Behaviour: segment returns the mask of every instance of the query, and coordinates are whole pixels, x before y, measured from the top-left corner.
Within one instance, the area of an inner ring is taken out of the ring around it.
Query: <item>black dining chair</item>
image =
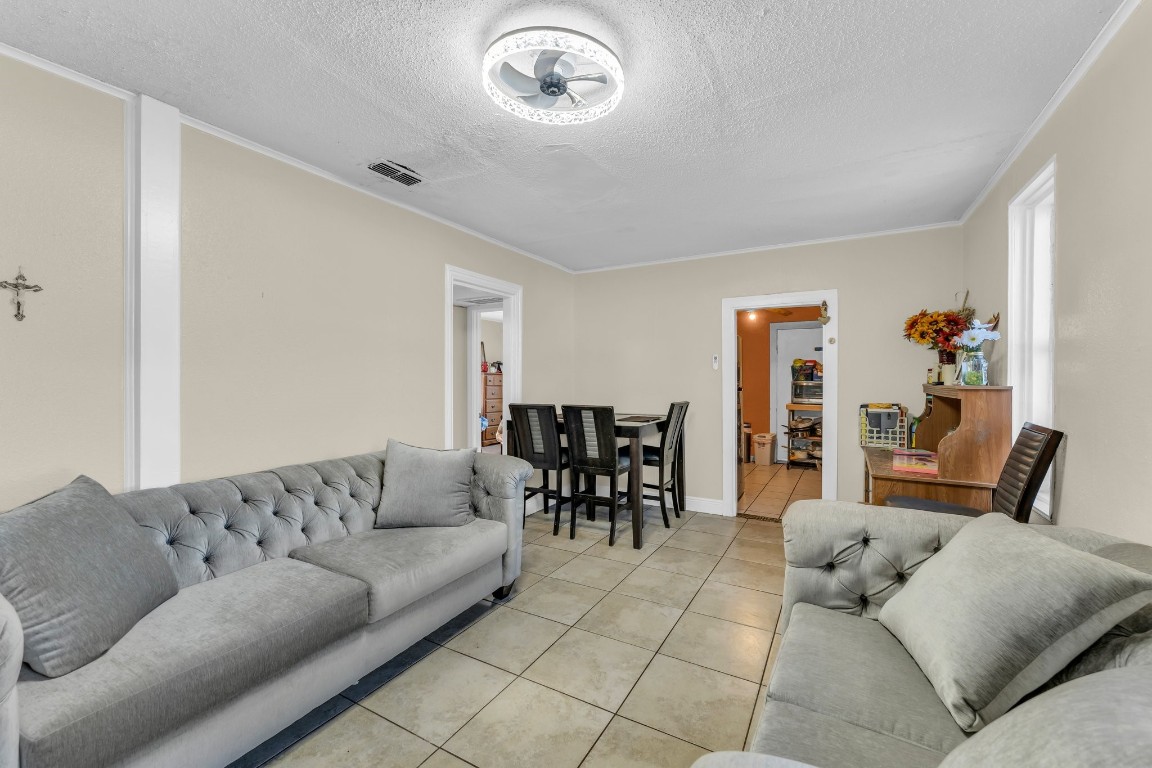
[[[597,505],[608,506],[610,527],[609,546],[614,545],[616,534],[616,517],[622,495],[619,490],[619,476],[631,471],[628,448],[618,446],[615,431],[615,415],[612,406],[585,406],[563,405],[562,409],[570,459],[571,513],[571,525],[570,538],[575,538],[577,507],[581,502],[589,505],[589,519],[594,519],[594,510]],[[598,496],[596,490],[596,477],[609,477],[609,496]],[[582,474],[586,479],[584,490],[579,489],[578,479]],[[559,531],[559,510],[554,525],[554,535]]]
[[[1064,436],[1063,432],[1029,423],[1025,423],[1010,452],[993,493],[991,511],[1004,514],[1019,522],[1028,523],[1035,500]],[[975,517],[984,514],[982,510],[955,504],[906,496],[895,496],[886,498],[886,506],[916,509]]]
[[[658,468],[659,476],[657,483],[644,483],[643,488],[657,490],[657,495],[645,495],[644,499],[659,501],[665,527],[670,529],[666,498],[667,492],[672,494],[673,510],[676,517],[680,518],[680,510],[678,480],[677,451],[682,434],[689,402],[684,401],[672,403],[668,412],[666,429],[661,433],[659,446],[643,445],[643,465]]]
[[[535,487],[525,486],[523,517],[526,521],[527,500],[540,494],[543,498],[543,510],[547,515],[549,498],[555,499],[555,512],[558,520],[562,504],[572,499],[562,495],[563,471],[569,467],[568,451],[560,443],[556,407],[550,404],[509,404],[517,457],[527,461],[533,468],[541,471],[542,485]],[[555,489],[550,486],[549,472],[555,472]]]

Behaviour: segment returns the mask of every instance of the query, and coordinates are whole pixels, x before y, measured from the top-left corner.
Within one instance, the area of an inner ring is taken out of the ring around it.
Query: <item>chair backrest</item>
[[[614,408],[610,406],[583,406],[563,405],[562,409],[571,464],[574,472],[615,471],[619,458],[615,431],[615,421]]]
[[[668,414],[666,427],[661,436],[660,453],[665,463],[670,463],[673,458],[683,430],[687,410],[689,405],[688,401],[679,401],[671,404]]]
[[[1014,444],[1003,468],[993,498],[992,511],[1005,514],[1020,522],[1028,522],[1036,496],[1058,449],[1064,433],[1030,423],[1025,423]]]
[[[550,404],[509,404],[517,448],[516,454],[537,469],[558,469],[560,465],[560,443],[556,407]]]

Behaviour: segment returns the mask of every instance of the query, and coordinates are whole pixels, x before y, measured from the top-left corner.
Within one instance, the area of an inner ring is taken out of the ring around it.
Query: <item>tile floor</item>
[[[821,498],[821,473],[819,469],[787,469],[785,464],[760,465],[749,464],[744,466],[745,478],[745,490],[738,503],[738,515],[750,519],[779,520],[789,504],[796,500]]]
[[[648,507],[644,549],[631,549],[629,528],[622,525],[616,546],[607,546],[607,521],[579,519],[576,540],[551,535],[551,521],[538,513],[526,521],[523,569],[512,597],[500,602],[483,601],[235,763],[232,768],[355,766],[414,768],[478,767],[623,768],[688,766],[706,751],[743,748],[755,721],[780,638],[776,634],[785,567],[780,523],[689,513],[664,530],[658,509]]]

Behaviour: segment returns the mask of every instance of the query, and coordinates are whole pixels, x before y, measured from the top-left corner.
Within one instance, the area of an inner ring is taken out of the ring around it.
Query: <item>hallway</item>
[[[738,516],[751,519],[779,520],[790,503],[798,500],[821,498],[821,471],[817,469],[787,469],[785,464],[760,465],[749,464],[744,466],[744,493],[738,501]]]

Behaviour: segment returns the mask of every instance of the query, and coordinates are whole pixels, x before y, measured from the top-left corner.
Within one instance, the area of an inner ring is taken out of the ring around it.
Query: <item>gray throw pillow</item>
[[[1152,546],[1129,542],[1123,542],[1106,546],[1093,552],[1098,556],[1123,564],[1148,574],[1152,575]],[[1121,621],[1117,628],[1129,634],[1138,634],[1152,631],[1152,602],[1142,609]]]
[[[0,516],[0,591],[19,615],[24,635],[24,660],[33,670],[48,677],[60,677],[98,658],[127,633],[139,620],[178,591],[176,576],[144,531],[100,484],[83,475],[64,488]]]
[[[884,604],[878,620],[899,640],[921,668],[959,725],[966,731],[978,731],[1010,709],[1027,694],[1041,686],[1119,622],[1152,600],[1152,576],[1051,540],[1000,514],[987,514],[965,525],[941,551],[926,561],[909,580],[904,589]]]
[[[471,504],[471,486],[476,452],[472,450],[439,450],[414,447],[389,439],[384,465],[382,494],[375,525],[378,528],[417,527],[447,527],[467,524],[476,519]]]
[[[1010,766],[1014,768],[1051,768],[1067,766],[1106,766],[1110,768],[1143,768],[1149,765],[1152,750],[1152,666],[1100,672],[1058,687],[1026,702],[956,748],[940,763],[939,768],[987,768],[991,766]]]

